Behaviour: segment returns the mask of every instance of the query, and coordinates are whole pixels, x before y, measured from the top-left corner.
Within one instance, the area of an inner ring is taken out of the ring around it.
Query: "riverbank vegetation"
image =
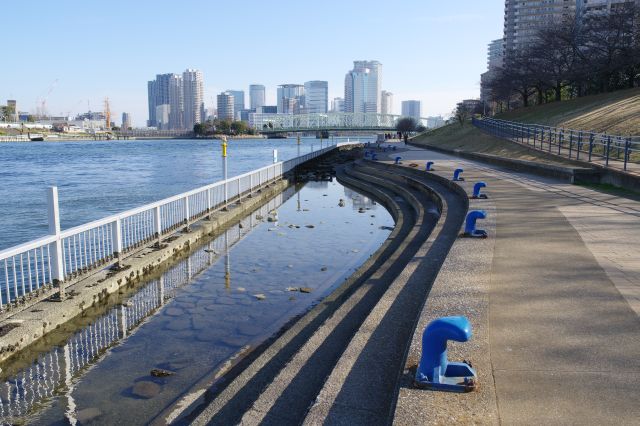
[[[198,123],[194,125],[194,134],[199,137],[207,136],[220,135],[236,136],[243,135],[255,135],[256,133],[254,129],[250,127],[246,122],[214,119],[215,120],[208,120],[203,123]]]

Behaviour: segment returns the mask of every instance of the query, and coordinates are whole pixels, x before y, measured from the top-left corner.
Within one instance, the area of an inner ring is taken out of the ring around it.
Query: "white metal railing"
[[[72,398],[73,384],[86,369],[100,360],[109,348],[117,344],[136,331],[139,325],[148,317],[168,303],[176,296],[179,289],[188,284],[222,256],[230,257],[230,248],[247,236],[261,222],[255,219],[256,214],[266,216],[268,212],[279,207],[293,194],[293,190],[278,195],[260,208],[240,221],[241,225],[235,225],[206,245],[207,250],[197,250],[188,257],[170,268],[159,278],[148,282],[138,291],[127,299],[126,303],[110,308],[107,312],[68,338],[63,346],[57,345],[48,352],[39,354],[29,366],[0,380],[0,425],[21,423],[26,415],[40,408],[44,400],[58,395],[67,400],[68,415],[74,415],[69,399]],[[226,262],[225,267],[230,276],[230,263]]]
[[[25,303],[29,298],[54,285],[59,285],[62,291],[66,282],[104,265],[143,245],[166,236],[196,220],[204,217],[214,210],[224,207],[229,203],[276,179],[303,163],[334,149],[336,145],[330,145],[319,150],[233,177],[155,202],[65,230],[60,230],[57,188],[52,186],[48,191],[49,235],[29,242],[0,251],[0,311],[17,304]]]

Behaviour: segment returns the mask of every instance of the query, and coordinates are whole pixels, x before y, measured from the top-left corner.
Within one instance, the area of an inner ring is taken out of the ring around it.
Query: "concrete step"
[[[190,419],[196,424],[300,424],[304,418],[309,425],[317,422],[386,423],[395,399],[393,393],[417,315],[423,305],[429,287],[452,242],[445,232],[457,234],[464,212],[451,219],[448,214],[441,218],[436,207],[446,208],[451,203],[467,208],[460,196],[441,185],[443,205],[433,191],[414,177],[388,173],[383,167],[360,165],[354,168],[345,168],[338,174],[343,183],[366,191],[386,205],[398,223],[384,246],[349,280],[297,322],[250,363],[240,366],[235,378],[215,395],[212,402],[200,408],[198,415]]]

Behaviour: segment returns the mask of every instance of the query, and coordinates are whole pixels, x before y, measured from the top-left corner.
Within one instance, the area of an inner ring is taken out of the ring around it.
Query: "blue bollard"
[[[401,157],[400,156],[396,156],[398,157],[395,157],[395,163],[396,165],[400,164]]]
[[[365,150],[364,156],[367,157],[370,155],[370,152]]]
[[[460,342],[467,342],[472,336],[471,326],[467,318],[462,316],[440,317],[433,321],[425,328],[422,338],[422,355],[416,372],[415,381],[416,386],[428,389],[455,392],[469,392],[475,389],[477,376],[471,365],[466,362],[450,362],[447,358],[447,344],[449,340]]]
[[[482,181],[479,181],[474,185],[473,190],[472,199],[486,199],[488,198],[486,194],[482,194],[480,189],[486,187],[486,183]]]
[[[456,181],[464,181],[464,178],[459,175],[463,172],[463,169],[459,168],[458,168],[454,170],[453,180]]]
[[[373,161],[377,160],[377,155],[376,153],[372,153],[372,160],[375,160]]]
[[[487,235],[486,231],[480,229],[476,229],[476,221],[479,219],[486,219],[486,212],[482,210],[473,210],[467,214],[466,218],[465,227],[463,235],[464,237],[483,238],[487,238]]]
[[[430,171],[435,170],[432,167],[434,163],[433,161],[428,161],[426,164],[426,171]]]

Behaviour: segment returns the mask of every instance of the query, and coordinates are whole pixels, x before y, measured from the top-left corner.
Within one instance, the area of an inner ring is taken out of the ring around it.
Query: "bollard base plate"
[[[450,362],[447,366],[445,375],[436,378],[437,380],[432,381],[425,375],[417,371],[414,380],[414,385],[416,388],[429,390],[450,392],[465,393],[474,391],[477,387],[477,376],[470,363],[464,362]]]
[[[462,181],[466,180],[462,177],[458,177],[460,178],[453,179],[453,181]]]
[[[473,199],[488,199],[488,196],[485,194],[481,194],[478,196],[471,196],[468,198]]]
[[[444,383],[437,383],[425,381],[414,380],[414,387],[420,389],[437,391],[460,393],[466,393],[471,392],[477,389],[477,384],[473,378],[470,379],[465,377],[448,377]]]
[[[476,230],[471,233],[463,232],[465,233],[460,234],[460,237],[465,238],[481,238],[483,239],[488,237],[487,232],[483,230]]]

